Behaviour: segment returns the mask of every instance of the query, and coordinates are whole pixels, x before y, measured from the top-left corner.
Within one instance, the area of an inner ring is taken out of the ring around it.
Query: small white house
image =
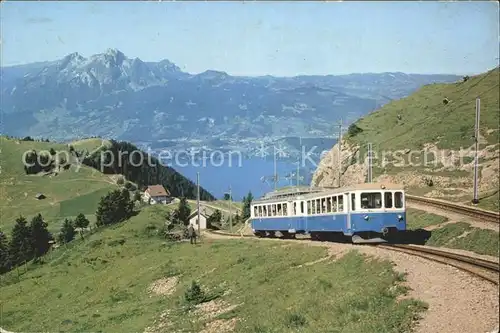
[[[161,185],[150,185],[145,191],[144,193],[143,200],[151,204],[165,204],[169,203],[173,200],[172,199],[169,192]]]
[[[198,218],[198,211],[197,209],[189,215],[189,224],[193,225],[194,229],[197,230],[198,230],[198,222],[197,224]],[[200,229],[207,229],[207,219],[208,217],[204,212],[200,211]]]

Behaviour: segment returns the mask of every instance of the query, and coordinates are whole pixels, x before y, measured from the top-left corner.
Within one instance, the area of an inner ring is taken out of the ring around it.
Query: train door
[[[354,195],[354,193],[350,193],[348,192],[344,194],[344,198],[346,217],[346,227],[345,234],[349,234],[348,235],[352,234],[351,215],[352,208],[350,194],[353,195]]]

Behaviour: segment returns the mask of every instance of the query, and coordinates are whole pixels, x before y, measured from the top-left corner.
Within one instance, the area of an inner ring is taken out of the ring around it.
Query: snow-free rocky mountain
[[[341,118],[351,122],[390,101],[406,96],[425,84],[456,81],[461,77],[454,75],[420,75],[396,73],[282,77],[236,77],[223,72],[209,70],[195,75],[184,72],[170,61],[144,62],[137,58],[130,59],[117,49],[109,49],[105,53],[93,55],[87,58],[77,53],[69,54],[61,60],[1,68],[1,111],[3,115],[3,133],[18,136],[38,136],[59,140],[68,140],[80,137],[97,136],[148,144],[158,148],[179,142],[215,148],[254,143],[264,138],[271,139],[287,137],[320,137],[331,136],[334,130],[332,124]]]

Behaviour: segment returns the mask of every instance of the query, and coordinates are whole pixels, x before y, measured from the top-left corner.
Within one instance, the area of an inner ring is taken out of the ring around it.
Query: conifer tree
[[[11,266],[9,255],[9,246],[7,237],[0,229],[0,274],[2,274],[10,270]]]
[[[176,210],[176,215],[179,221],[185,225],[189,224],[189,215],[191,214],[191,210],[189,206],[185,197],[182,197],[180,201],[177,209]]]
[[[44,221],[42,215],[38,213],[31,221],[30,228],[31,242],[33,250],[33,254],[35,258],[37,258],[43,255],[48,251],[49,247],[49,241],[53,239],[52,235],[50,233],[47,228],[48,224]]]
[[[25,218],[21,216],[16,219],[16,223],[12,230],[11,239],[9,246],[9,254],[12,265],[16,266],[25,262],[32,259],[33,253],[32,242],[31,240],[30,229]]]
[[[80,213],[76,218],[74,222],[76,228],[80,228],[80,235],[83,240],[83,230],[87,228],[90,222],[89,221],[85,216],[84,214]]]
[[[250,211],[251,203],[253,200],[253,196],[251,192],[249,191],[248,195],[243,198],[243,209],[242,216],[243,220],[247,220],[250,216]]]
[[[58,241],[61,243],[68,243],[72,241],[74,239],[76,232],[72,221],[68,219],[65,219],[64,223],[58,236]]]

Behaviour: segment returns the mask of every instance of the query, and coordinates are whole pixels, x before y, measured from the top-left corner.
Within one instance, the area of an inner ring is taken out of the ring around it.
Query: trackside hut
[[[193,225],[193,227],[194,227],[196,231],[198,227],[198,222],[197,224],[198,218],[198,210],[196,210],[190,214],[188,220],[189,218],[189,224]],[[207,229],[207,221],[208,217],[205,213],[200,211],[200,229]]]

